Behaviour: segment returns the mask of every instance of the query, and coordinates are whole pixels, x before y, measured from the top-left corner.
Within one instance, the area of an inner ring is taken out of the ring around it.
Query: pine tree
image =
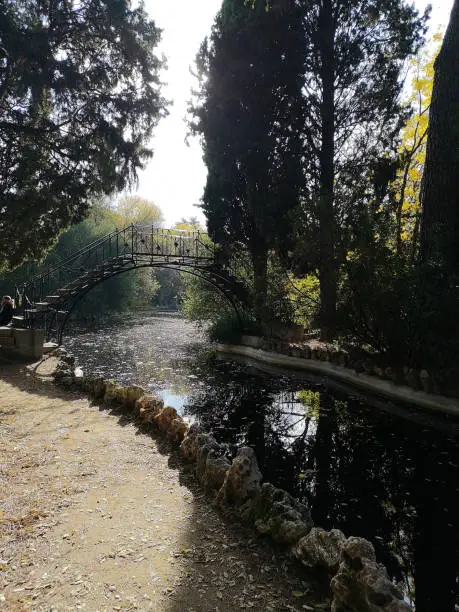
[[[0,265],[14,266],[26,259],[38,258],[53,242],[60,231],[83,217],[92,198],[121,189],[135,178],[136,172],[151,154],[146,146],[165,105],[160,95],[159,73],[162,63],[153,53],[160,39],[160,31],[148,17],[141,2],[133,9],[130,0],[82,0],[78,3],[67,0],[0,0]]]

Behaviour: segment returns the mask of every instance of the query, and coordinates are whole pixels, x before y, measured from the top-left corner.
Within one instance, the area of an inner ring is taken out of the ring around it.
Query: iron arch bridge
[[[16,326],[45,329],[45,340],[54,340],[61,344],[66,324],[76,305],[95,286],[108,279],[133,269],[149,267],[161,267],[189,273],[209,283],[222,293],[231,304],[239,317],[250,302],[249,291],[219,259],[218,252],[206,233],[198,231],[168,230],[147,226],[130,225],[98,239],[55,265],[48,268],[45,272],[30,279],[21,287],[16,288],[18,314],[13,320]]]

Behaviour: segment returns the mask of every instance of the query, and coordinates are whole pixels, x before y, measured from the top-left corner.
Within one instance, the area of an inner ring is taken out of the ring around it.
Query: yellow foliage
[[[431,46],[423,48],[411,62],[413,77],[411,84],[411,91],[408,101],[411,105],[414,112],[405,125],[401,134],[402,140],[399,153],[404,163],[398,172],[396,180],[393,186],[396,201],[397,249],[400,249],[401,243],[415,239],[415,235],[419,228],[420,208],[420,191],[426,152],[427,133],[429,118],[429,110],[431,99],[434,75],[434,63],[440,48],[443,35],[438,32],[433,38],[434,52]]]
[[[298,392],[297,399],[306,407],[305,416],[307,418],[313,418],[317,421],[319,416],[320,406],[320,392],[316,392],[309,390],[303,390]]]
[[[122,222],[122,225],[128,225],[132,223],[148,225],[154,225],[159,227],[163,221],[163,215],[161,210],[154,203],[136,195],[121,198],[116,204],[115,211],[119,216]]]
[[[295,322],[308,329],[312,321],[317,313],[319,301],[319,281],[317,277],[312,275],[308,275],[301,278],[296,277],[289,273],[287,282],[284,288],[289,299],[294,307],[295,318]]]

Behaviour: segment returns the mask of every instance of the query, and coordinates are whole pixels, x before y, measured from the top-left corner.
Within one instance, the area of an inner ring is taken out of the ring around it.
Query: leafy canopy
[[[304,94],[306,117],[304,130],[305,158],[308,192],[301,221],[306,243],[301,254],[306,269],[311,272],[320,267],[319,250],[319,232],[324,221],[320,216],[318,195],[322,186],[325,163],[333,165],[333,192],[331,200],[332,211],[329,215],[335,225],[333,254],[338,265],[345,257],[354,234],[360,232],[363,217],[372,216],[387,192],[385,188],[393,172],[391,159],[397,158],[397,137],[406,117],[406,111],[402,102],[403,74],[406,62],[417,50],[422,43],[428,11],[420,17],[414,7],[402,0],[365,1],[359,0],[328,0],[333,26],[329,42],[329,64],[324,63],[323,29],[321,4],[310,0],[304,4],[306,28],[305,42],[308,48]],[[328,109],[324,106],[323,82],[332,78],[332,102]],[[333,143],[327,150],[324,146],[324,129],[332,125]]]
[[[434,63],[439,51],[442,37],[438,32],[433,38],[434,52],[428,47],[423,47],[410,62],[412,73],[411,90],[408,101],[412,109],[412,114],[405,124],[401,132],[401,142],[399,148],[400,164],[394,184],[396,209],[396,250],[400,255],[404,246],[409,247],[413,261],[417,251],[419,237],[420,215],[420,197],[421,183],[426,153],[426,146],[434,73]]]
[[[151,225],[156,227],[160,227],[164,221],[163,213],[159,207],[152,202],[146,199],[136,195],[132,195],[121,198],[115,205],[114,209],[121,219],[121,225],[126,226],[132,223],[143,225]]]
[[[146,145],[158,120],[165,112],[165,102],[160,94],[159,73],[163,63],[153,52],[160,39],[160,31],[148,17],[141,1],[133,9],[129,0],[82,0],[77,3],[66,0],[0,0],[0,261],[9,266],[17,265],[26,259],[39,258],[64,228],[82,219],[92,198],[121,189],[134,180],[137,171],[152,154]]]

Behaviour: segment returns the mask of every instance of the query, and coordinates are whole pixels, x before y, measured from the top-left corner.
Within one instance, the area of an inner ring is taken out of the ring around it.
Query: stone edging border
[[[328,575],[333,596],[331,612],[345,612],[352,609],[361,612],[408,612],[412,609],[403,599],[403,595],[390,580],[384,565],[377,563],[373,544],[360,537],[347,537],[336,528],[328,532],[313,525],[309,509],[286,492],[267,482],[263,482],[254,451],[248,447],[240,447],[232,458],[227,445],[218,443],[212,435],[201,430],[198,424],[189,425],[177,414],[176,410],[138,386],[123,387],[116,382],[98,377],[76,375],[75,359],[61,347],[53,353],[59,360],[54,376],[54,382],[59,385],[80,390],[99,403],[108,407],[117,407],[130,414],[141,425],[155,430],[177,446],[184,461],[192,467],[199,482],[221,510],[225,510],[261,534],[269,536],[311,571],[322,571]]]
[[[459,401],[439,395],[427,393],[421,390],[417,391],[407,386],[399,385],[387,380],[383,380],[363,373],[359,373],[340,365],[312,358],[294,356],[241,345],[217,344],[217,350],[221,353],[243,356],[267,364],[291,369],[308,371],[326,376],[374,395],[386,398],[434,412],[440,412],[454,416],[459,418]]]

